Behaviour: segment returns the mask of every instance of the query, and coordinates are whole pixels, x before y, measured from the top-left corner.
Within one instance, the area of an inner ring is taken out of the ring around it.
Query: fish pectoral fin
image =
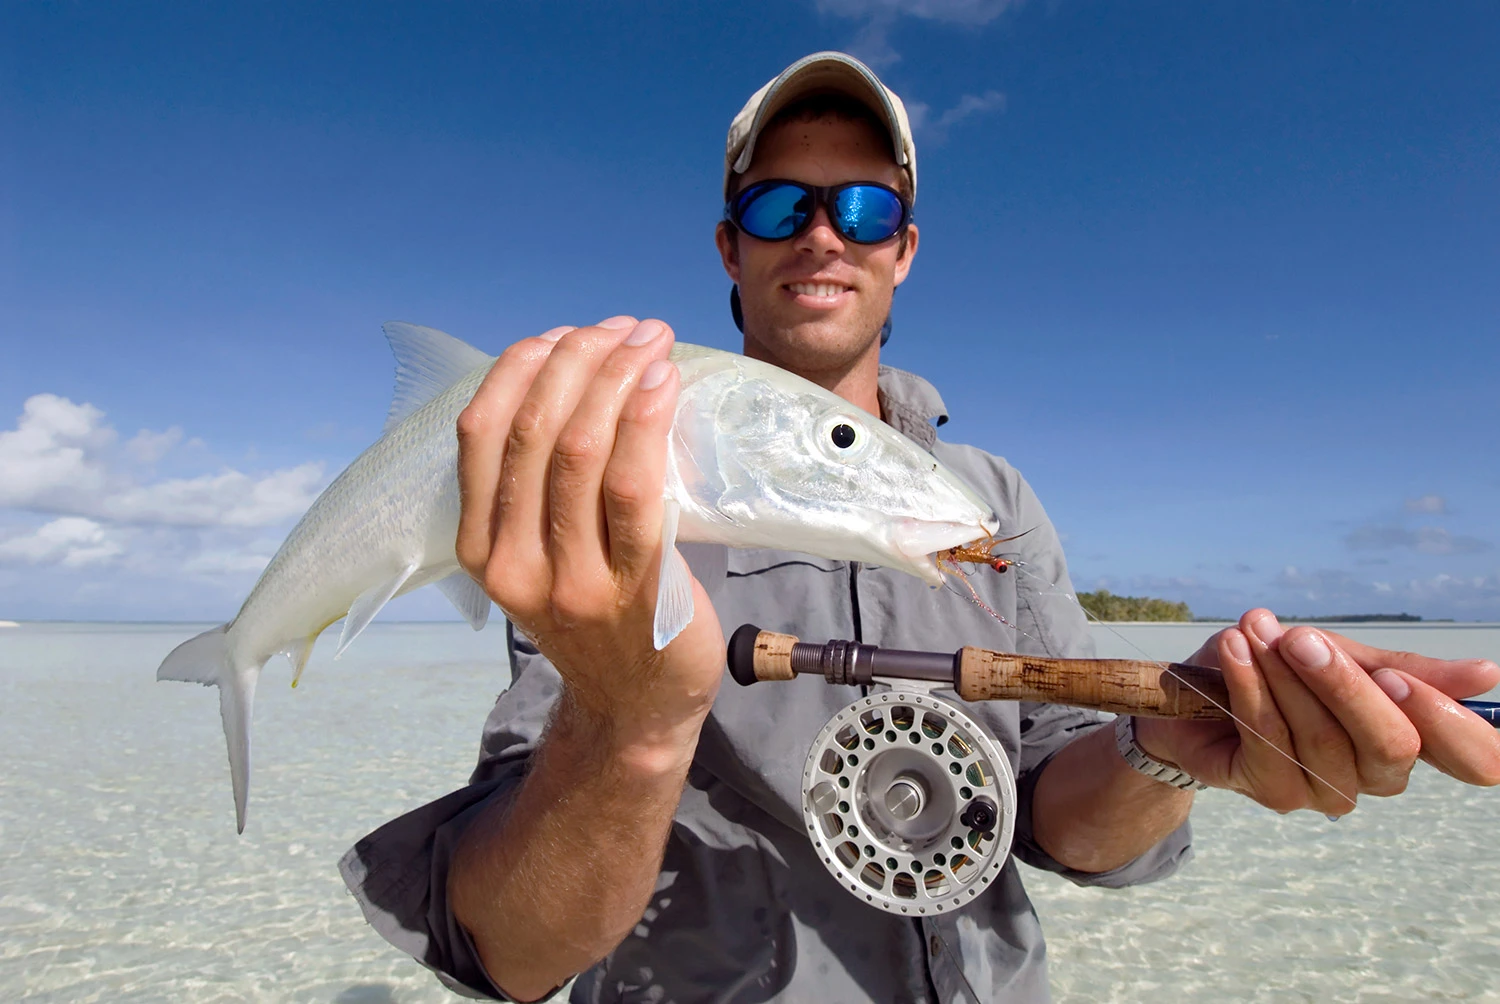
[[[461,570],[435,583],[437,587],[463,616],[473,630],[478,631],[486,625],[491,606],[491,600],[480,585],[465,571]]]
[[[494,361],[492,357],[439,330],[403,322],[387,322],[382,328],[396,358],[396,387],[383,432],[387,431],[460,379],[478,368]]]
[[[350,607],[346,616],[335,658],[339,658],[356,637],[363,631],[378,613],[418,568],[416,562],[406,566],[392,578],[373,587],[361,594]]]
[[[667,500],[664,506],[662,530],[662,555],[653,631],[653,645],[658,650],[664,649],[691,621],[694,613],[694,604],[691,573],[685,561],[675,546],[681,507],[676,501]]]

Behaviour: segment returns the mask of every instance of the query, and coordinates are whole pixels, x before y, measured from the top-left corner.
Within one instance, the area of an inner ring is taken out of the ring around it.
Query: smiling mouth
[[[839,283],[817,282],[797,282],[786,284],[785,288],[796,295],[824,298],[831,298],[843,293],[852,291],[852,287]]]

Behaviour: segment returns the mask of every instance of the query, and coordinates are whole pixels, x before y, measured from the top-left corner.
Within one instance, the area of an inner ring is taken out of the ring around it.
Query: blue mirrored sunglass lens
[[[851,239],[858,242],[875,243],[888,239],[896,233],[901,223],[903,212],[901,202],[894,193],[874,186],[853,186],[838,193],[835,207],[841,231]]]
[[[749,198],[740,204],[740,226],[753,236],[765,239],[777,239],[791,236],[802,226],[813,209],[812,195],[801,189],[787,184],[749,193]]]

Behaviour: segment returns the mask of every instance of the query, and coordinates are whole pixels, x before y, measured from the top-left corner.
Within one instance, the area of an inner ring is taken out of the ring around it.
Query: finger
[[[1333,632],[1325,632],[1365,670],[1372,673],[1383,668],[1397,669],[1415,676],[1453,698],[1466,698],[1482,694],[1500,684],[1500,668],[1495,662],[1484,659],[1440,660],[1414,653],[1379,649]]]
[[[1421,736],[1422,758],[1440,770],[1466,783],[1485,786],[1500,785],[1500,731],[1413,674],[1393,669],[1379,669],[1371,677],[1413,724]]]
[[[480,582],[493,545],[493,530],[498,481],[504,449],[514,411],[560,337],[572,328],[554,328],[539,336],[510,345],[491,368],[456,421],[460,514],[455,546],[458,562]]]
[[[1354,747],[1356,772],[1360,791],[1385,796],[1398,794],[1405,789],[1409,774],[1422,747],[1418,730],[1363,668],[1314,628],[1300,627],[1290,631],[1279,640],[1277,651],[1322,705],[1331,712]]]
[[[1306,805],[1307,787],[1304,773],[1295,758],[1295,751],[1289,727],[1282,716],[1266,678],[1255,664],[1250,645],[1244,633],[1236,627],[1220,632],[1215,657],[1220,663],[1235,720],[1238,742],[1229,750],[1230,758],[1226,771],[1225,786],[1237,790],[1278,811],[1288,812]]]
[[[1220,647],[1225,635],[1229,632],[1237,629],[1229,628],[1216,633],[1208,638],[1193,655],[1183,662],[1187,664],[1213,668],[1220,668]]]
[[[557,439],[550,472],[549,507],[553,569],[558,578],[610,573],[607,530],[601,491],[605,468],[614,450],[621,410],[649,363],[666,356],[672,346],[671,328],[657,319],[643,320],[602,363]]]
[[[614,317],[588,328],[577,329],[563,336],[546,360],[514,412],[504,448],[495,507],[495,545],[487,575],[509,576],[538,573],[545,565],[550,532],[547,502],[549,469],[556,436],[568,419],[601,362],[627,335],[637,322],[631,317]]]
[[[648,365],[621,412],[614,449],[604,475],[603,488],[611,564],[618,579],[625,587],[652,579],[660,554],[663,488],[665,481],[669,432],[673,424],[680,381],[678,370],[670,361],[657,360]]]
[[[1322,704],[1284,660],[1277,649],[1284,632],[1271,611],[1260,609],[1247,612],[1240,621],[1257,666],[1264,676],[1290,732],[1295,756],[1304,770],[1308,806],[1332,815],[1341,815],[1351,810],[1359,788],[1353,744],[1335,717]],[[1270,751],[1256,751],[1263,757]]]

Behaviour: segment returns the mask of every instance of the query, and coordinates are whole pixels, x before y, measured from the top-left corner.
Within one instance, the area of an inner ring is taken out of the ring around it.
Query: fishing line
[[[1182,684],[1204,698],[1207,702],[1221,710],[1238,725],[1263,742],[1280,755],[1347,801],[1353,806],[1357,806],[1356,800],[1296,758],[1282,749],[1224,705],[1180,674],[1171,669],[1169,665],[1164,665],[1165,671]],[[1146,659],[1153,660],[1152,656],[1090,611],[1078,599],[1075,595],[1059,588],[1056,583],[1030,570],[1029,563],[1016,558],[1009,563],[1018,571],[1039,582],[1043,582],[1050,591],[1042,594],[1066,597],[1085,614],[1086,618],[1102,627]]]

